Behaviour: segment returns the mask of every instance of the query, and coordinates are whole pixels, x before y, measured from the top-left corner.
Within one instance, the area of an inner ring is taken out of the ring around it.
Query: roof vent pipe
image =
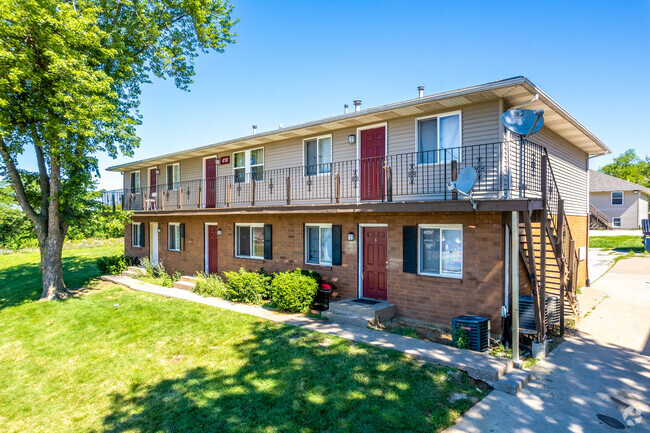
[[[258,133],[257,132],[257,125],[252,125],[253,133],[254,134]]]
[[[349,106],[348,104],[344,104],[344,114],[348,114],[348,110]]]
[[[424,94],[424,86],[421,85],[419,86],[418,87],[419,98],[423,98]]]
[[[353,102],[355,109],[355,110],[353,111],[358,112],[362,109],[360,107],[361,105],[361,100],[359,99],[355,99]]]

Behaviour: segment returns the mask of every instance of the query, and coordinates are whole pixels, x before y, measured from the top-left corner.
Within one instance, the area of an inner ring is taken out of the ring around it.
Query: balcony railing
[[[126,210],[142,211],[259,206],[276,206],[298,204],[323,204],[369,202],[426,201],[464,199],[448,190],[447,183],[455,179],[463,168],[471,166],[476,170],[477,178],[473,191],[476,199],[495,199],[529,197],[538,197],[541,190],[539,175],[542,147],[527,141],[492,143],[437,150],[389,155],[380,157],[341,161],[318,165],[291,167],[204,179],[192,180],[104,192],[104,203],[111,204],[117,199]]]

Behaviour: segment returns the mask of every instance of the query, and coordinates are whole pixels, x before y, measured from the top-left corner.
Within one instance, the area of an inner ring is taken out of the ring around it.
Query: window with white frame
[[[180,251],[181,241],[181,236],[180,223],[168,223],[168,251]]]
[[[143,247],[143,223],[141,222],[136,222],[132,223],[132,247]]]
[[[416,150],[418,153],[418,163],[422,164],[444,162],[445,158],[445,153],[448,153],[447,160],[456,159],[460,159],[460,154],[459,150],[449,150],[461,147],[461,112],[454,112],[431,116],[416,119]]]
[[[140,186],[141,188],[140,179],[140,171],[134,171],[136,172],[131,172],[130,181],[131,194],[132,193],[140,193]]]
[[[262,259],[264,258],[264,224],[236,224],[235,229],[235,257]]]
[[[247,182],[252,179],[256,181],[263,181],[264,161],[264,148],[260,148],[233,153],[233,167],[234,183],[242,183]]]
[[[613,217],[612,220],[612,227],[620,228],[621,226],[621,217]]]
[[[314,176],[318,174],[328,173],[331,171],[332,153],[332,138],[330,135],[307,139],[303,141],[304,169],[304,176]]]
[[[178,163],[167,165],[167,190],[176,190],[180,189],[180,164]]]
[[[624,203],[623,192],[618,191],[620,192],[611,192],[611,205],[617,206],[618,205],[623,205]]]
[[[323,265],[332,266],[332,224],[306,224],[305,229],[305,263],[319,265]]]
[[[462,225],[418,225],[418,274],[425,275],[459,278],[462,276],[462,262],[463,250]]]

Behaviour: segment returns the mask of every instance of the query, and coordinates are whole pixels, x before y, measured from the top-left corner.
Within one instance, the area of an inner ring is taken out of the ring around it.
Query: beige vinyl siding
[[[565,211],[567,215],[584,216],[588,215],[588,155],[552,131],[543,127],[540,131],[531,136],[532,141],[547,148],[549,155],[551,166],[557,182],[560,195],[565,203]]]
[[[641,220],[650,218],[649,217],[648,213],[649,211],[649,200],[648,195],[641,193],[639,193],[639,225],[641,224]]]
[[[639,227],[640,223],[639,215],[641,210],[645,205],[645,212],[647,216],[647,197],[640,193],[635,194],[633,191],[623,191],[623,205],[611,205],[611,192],[590,192],[590,203],[607,216],[611,225],[614,217],[621,217],[621,228],[626,229],[635,229]],[[644,200],[641,196],[645,197],[645,202]]]

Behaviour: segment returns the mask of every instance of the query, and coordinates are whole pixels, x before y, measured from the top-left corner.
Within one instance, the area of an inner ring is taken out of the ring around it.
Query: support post
[[[257,180],[253,179],[251,181],[251,206],[255,207],[256,195],[256,181]]]
[[[451,180],[456,182],[458,173],[456,172],[458,171],[457,166],[457,160],[452,160],[451,163]],[[458,200],[458,194],[455,190],[453,193],[452,191],[452,200]]]
[[[563,244],[564,240],[563,236],[564,210],[564,200],[559,200],[558,205],[558,225],[557,246],[556,250],[560,256],[559,265],[560,285],[560,336],[564,337],[565,321],[565,313],[566,281],[565,277],[566,269],[566,258],[563,256],[564,252]]]
[[[512,211],[511,220],[511,246],[510,250],[511,268],[511,294],[512,298],[511,300],[512,308],[511,313],[513,362],[516,368],[521,368],[522,363],[519,357],[519,253],[519,215],[517,211]]]
[[[575,290],[576,284],[575,285],[576,273],[574,268],[575,266],[575,240],[571,239],[569,242],[569,292],[573,295]]]
[[[198,187],[198,199],[197,208],[199,208],[199,210],[202,206],[202,188],[200,184]]]
[[[112,209],[114,213],[116,211],[115,196],[114,194],[111,195],[112,199]]]
[[[542,318],[544,323],[542,336],[543,340],[546,338],[546,269],[547,256],[546,245],[546,241],[548,221],[547,186],[547,156],[543,153],[541,160],[541,179],[542,201],[542,207],[540,225],[540,301],[542,309]]]
[[[388,202],[392,202],[392,167],[390,166],[386,166],[386,189],[387,187],[386,200]]]
[[[340,203],[341,195],[341,190],[340,173],[337,172],[335,175],[335,191],[336,203]]]
[[[527,241],[527,247],[529,266],[531,273],[531,283],[535,318],[537,335],[537,342],[542,344],[543,340],[544,329],[543,310],[545,310],[544,306],[540,305],[539,290],[538,282],[536,276],[536,269],[534,245],[532,234],[532,226],[530,216],[525,210],[523,213],[524,217],[526,237]]]
[[[286,201],[287,205],[290,205],[291,203],[291,183],[290,176],[287,176],[286,179]]]
[[[178,192],[177,199],[178,209],[182,209],[183,205],[183,188],[181,187],[177,190]]]
[[[226,207],[228,207],[228,209],[231,205],[231,198],[232,184],[230,183],[228,183],[227,188]]]

